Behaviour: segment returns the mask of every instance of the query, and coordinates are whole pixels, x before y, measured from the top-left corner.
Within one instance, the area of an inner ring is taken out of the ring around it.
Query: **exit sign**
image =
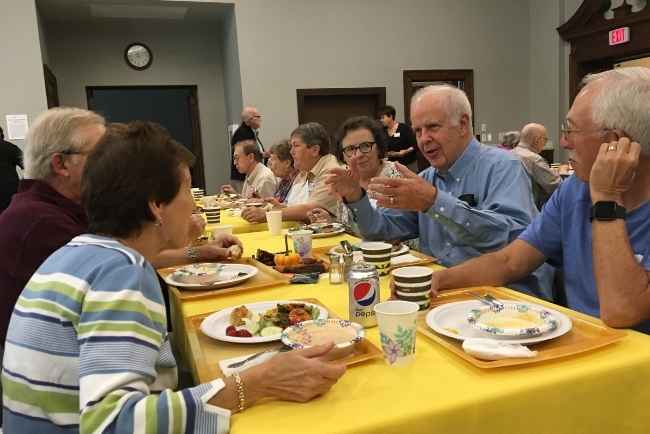
[[[612,46],[621,44],[629,42],[630,38],[629,31],[629,27],[623,27],[619,28],[609,31],[609,45]]]

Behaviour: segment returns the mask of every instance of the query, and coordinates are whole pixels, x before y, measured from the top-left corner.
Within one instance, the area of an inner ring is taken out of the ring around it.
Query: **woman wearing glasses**
[[[386,142],[387,138],[380,124],[376,121],[366,116],[360,116],[347,119],[340,128],[337,141],[336,156],[342,162],[349,165],[352,159],[356,158],[359,169],[361,187],[366,189],[370,180],[374,177],[383,177],[398,178],[402,176],[398,170],[395,163],[384,159],[386,148]],[[308,213],[311,222],[329,222],[335,219],[349,227],[355,232],[352,218],[344,204],[340,201],[334,217],[322,208],[317,208]],[[375,201],[371,200],[374,206]]]

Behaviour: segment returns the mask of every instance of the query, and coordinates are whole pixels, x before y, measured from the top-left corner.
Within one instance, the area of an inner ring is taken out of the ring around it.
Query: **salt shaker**
[[[335,253],[330,253],[329,256],[330,261],[329,280],[330,284],[340,284],[343,280],[343,268],[342,255]]]
[[[341,257],[343,262],[343,266],[342,275],[344,281],[347,282],[349,277],[350,270],[353,264],[353,252],[348,252],[350,253],[344,253]]]

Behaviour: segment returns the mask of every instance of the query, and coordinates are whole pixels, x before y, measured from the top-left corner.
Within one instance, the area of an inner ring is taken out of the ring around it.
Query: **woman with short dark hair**
[[[317,359],[331,350],[332,345],[280,354],[239,374],[175,392],[177,367],[170,345],[162,291],[149,260],[162,250],[186,245],[194,202],[190,191],[191,183],[189,168],[194,158],[184,147],[174,141],[164,129],[151,123],[136,122],[111,128],[89,156],[85,167],[82,200],[89,218],[90,233],[76,237],[46,260],[28,282],[14,309],[7,336],[2,373],[5,432],[102,432],[117,433],[149,431],[164,432],[228,432],[231,411],[240,411],[264,398],[305,401],[326,392],[344,372],[344,366],[332,365]],[[239,244],[229,235],[224,244]]]
[[[340,127],[337,136],[337,142],[336,155],[339,160],[349,166],[353,160],[356,161],[360,176],[359,183],[365,189],[373,177],[384,177],[397,178],[402,177],[395,163],[384,159],[386,144],[386,137],[379,123],[365,115],[347,119]],[[322,208],[316,208],[308,214],[311,222],[325,222],[337,220],[350,228],[353,232],[358,233],[352,217],[344,204],[340,201],[334,217]],[[373,204],[377,202],[371,200]]]

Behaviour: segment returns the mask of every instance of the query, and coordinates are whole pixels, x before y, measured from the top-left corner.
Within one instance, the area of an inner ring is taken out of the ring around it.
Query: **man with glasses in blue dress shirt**
[[[327,181],[334,193],[340,195],[354,215],[364,239],[384,240],[420,238],[420,248],[424,253],[437,257],[444,266],[452,266],[485,253],[502,248],[515,239],[528,225],[537,213],[532,196],[530,180],[520,161],[514,156],[501,150],[481,145],[473,136],[471,106],[464,91],[448,85],[434,85],[419,90],[411,101],[411,121],[420,150],[432,166],[417,175],[398,163],[403,178],[393,179],[382,177],[372,179],[368,186],[367,195],[358,182],[358,172],[355,162],[351,162],[349,170],[337,169],[332,170]],[[547,299],[551,298],[552,268],[545,266],[528,276],[520,276],[517,282],[512,281],[512,287]],[[370,204],[370,198],[376,199],[379,208],[375,209]]]

